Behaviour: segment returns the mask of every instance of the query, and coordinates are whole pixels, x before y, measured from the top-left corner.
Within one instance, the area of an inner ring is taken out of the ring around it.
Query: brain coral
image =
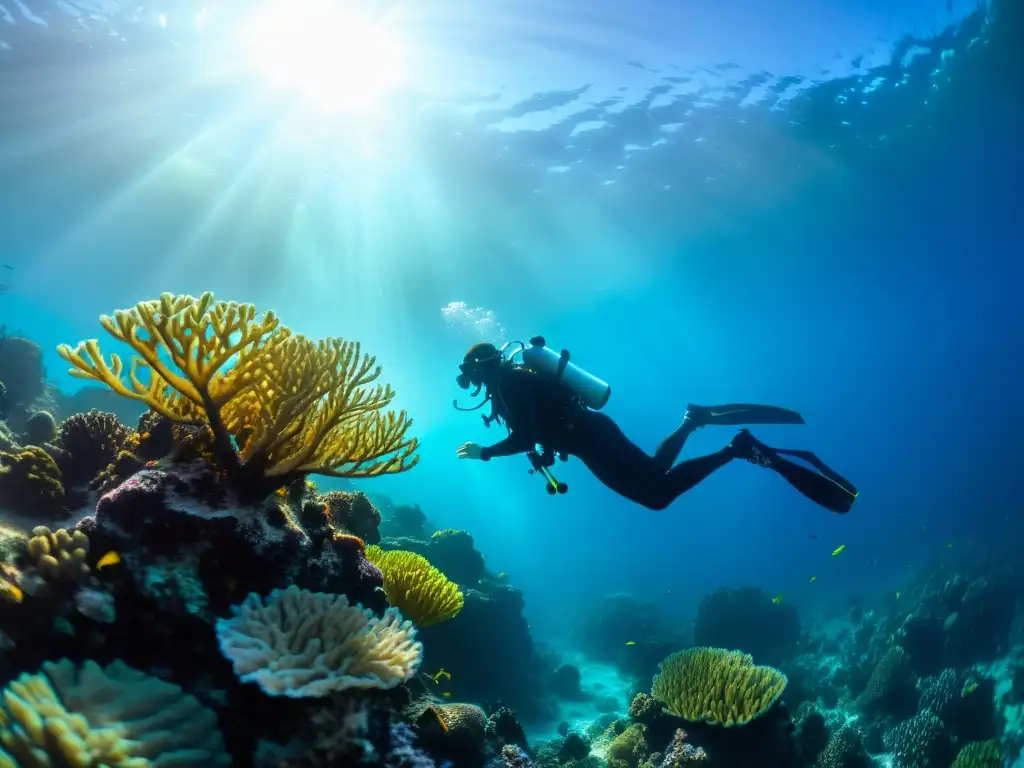
[[[222,652],[233,664],[235,673],[245,682],[256,682],[268,695],[282,695],[296,698],[325,696],[350,688],[392,688],[408,680],[418,671],[422,654],[422,645],[415,641],[416,628],[392,607],[379,619],[369,610],[350,604],[344,595],[308,592],[293,585],[286,590],[274,590],[265,599],[252,592],[234,611],[234,618],[217,620],[216,631]]]
[[[366,557],[382,571],[384,582],[384,589],[390,604],[400,609],[421,627],[437,624],[452,618],[463,608],[464,597],[458,586],[420,555],[402,550],[386,551],[377,546],[368,546],[366,550]]]
[[[141,672],[117,661],[104,668],[89,660],[78,668],[67,658],[55,663],[45,663],[41,674],[23,674],[4,689],[0,714],[0,768],[44,768],[105,766],[109,768],[157,768],[186,765],[196,768],[231,765],[216,724],[216,715],[177,686]]]
[[[653,683],[652,696],[663,703],[671,713],[685,720],[725,726],[743,725],[767,712],[780,697],[787,684],[787,676],[772,667],[755,665],[751,656],[740,652],[708,647],[699,647],[676,652],[663,661]]]

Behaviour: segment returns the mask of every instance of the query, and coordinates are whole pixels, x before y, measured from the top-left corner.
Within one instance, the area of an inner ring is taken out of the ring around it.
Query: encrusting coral
[[[676,652],[663,661],[653,683],[652,696],[664,704],[671,713],[685,720],[724,726],[743,725],[764,714],[778,701],[787,684],[787,676],[772,667],[755,665],[752,656],[740,652],[708,647],[699,647]]]
[[[422,656],[422,645],[415,640],[416,628],[395,609],[389,609],[378,619],[370,610],[351,605],[344,595],[314,593],[292,586],[284,590],[274,590],[265,599],[252,592],[234,611],[233,618],[217,620],[216,631],[222,652],[233,664],[234,670],[243,682],[256,682],[265,693],[296,698],[328,696],[347,689],[363,688],[389,689],[406,682],[418,671]]]
[[[79,667],[66,658],[54,663],[45,663],[41,674],[23,674],[4,690],[0,707],[0,768],[44,768],[60,766],[135,768],[186,765],[201,768],[231,765],[213,713],[179,687],[146,674],[117,661],[104,668],[89,660]]]
[[[5,506],[16,512],[35,517],[52,518],[62,514],[65,497],[61,471],[52,457],[44,449],[34,446],[29,446],[16,453],[0,452],[0,506]]]
[[[417,440],[405,437],[411,422],[405,412],[385,411],[395,395],[390,386],[369,387],[381,374],[373,356],[360,354],[360,344],[334,337],[315,342],[283,326],[272,311],[258,318],[254,305],[217,301],[209,291],[201,296],[163,294],[159,300],[141,302],[134,307],[99,319],[112,336],[135,350],[127,383],[122,379],[123,361],[114,353],[108,363],[94,338],[73,348],[62,344],[57,351],[72,365],[71,374],[104,383],[118,394],[140,401],[173,422],[209,426],[221,466],[240,487],[269,492],[301,475],[311,473],[343,477],[368,477],[405,471],[416,464]]]
[[[420,555],[402,550],[386,551],[375,545],[366,547],[366,558],[380,569],[384,580],[384,590],[390,604],[396,606],[415,623],[421,627],[431,626],[448,620],[457,615],[464,605],[464,597],[459,587]]]

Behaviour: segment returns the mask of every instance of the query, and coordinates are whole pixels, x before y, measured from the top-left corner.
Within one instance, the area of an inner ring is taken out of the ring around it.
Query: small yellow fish
[[[17,585],[5,580],[0,580],[0,598],[8,602],[22,604],[24,596],[23,590]]]
[[[964,685],[961,692],[961,697],[965,698],[969,696],[975,692],[979,686],[978,682],[973,679],[969,679]]]
[[[772,598],[772,600],[773,604],[778,605],[782,603],[784,595],[781,593],[776,596]]]
[[[896,600],[899,600],[901,596],[901,592],[896,590],[895,595]]]
[[[430,676],[430,677],[435,684],[439,684],[440,680],[444,678],[448,680],[451,680],[452,675],[443,668],[440,668],[438,672]]]
[[[106,567],[115,565],[121,562],[121,556],[115,551],[109,551],[99,559],[96,565],[96,569],[100,570]]]
[[[636,642],[631,640],[625,643],[626,646],[632,646],[636,645]]]
[[[451,697],[451,692],[447,691],[446,691],[441,694],[446,699]]]
[[[836,556],[843,552],[845,550],[846,546],[845,544],[839,546],[832,551],[832,556]]]
[[[816,581],[817,576],[816,575],[812,575],[809,579],[809,582],[812,583],[815,581]]]

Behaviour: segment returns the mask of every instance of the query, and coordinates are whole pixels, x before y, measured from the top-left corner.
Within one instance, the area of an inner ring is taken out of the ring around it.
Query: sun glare
[[[268,87],[287,90],[300,96],[312,106],[329,112],[360,111],[374,108],[406,81],[405,51],[393,30],[387,30],[386,20],[370,18],[360,11],[361,4],[344,0],[306,0],[300,3],[273,0],[259,11],[244,32],[246,58]]]

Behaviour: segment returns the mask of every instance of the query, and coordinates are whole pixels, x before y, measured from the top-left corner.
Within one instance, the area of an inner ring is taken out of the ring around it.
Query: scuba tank
[[[562,382],[577,395],[585,406],[593,410],[599,410],[604,407],[610,398],[611,386],[570,361],[570,354],[566,349],[559,354],[547,346],[543,337],[537,336],[530,339],[530,346],[523,346],[521,352],[523,364],[534,371],[548,375]]]

